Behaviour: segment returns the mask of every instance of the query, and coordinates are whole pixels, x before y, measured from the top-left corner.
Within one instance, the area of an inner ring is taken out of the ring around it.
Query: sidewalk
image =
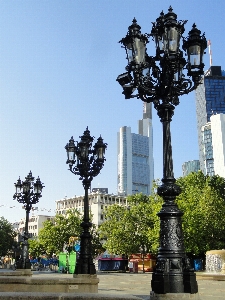
[[[151,288],[151,283],[152,273],[115,273],[97,272],[99,280],[98,291],[99,294],[124,295],[131,295],[139,297],[145,300],[148,300]],[[225,300],[225,281],[224,277],[219,280],[212,280],[212,277],[207,278],[204,272],[196,272],[199,290],[199,300]],[[46,272],[33,272],[33,277],[40,276],[46,277],[46,279],[49,277],[55,276],[63,278],[68,277],[72,277],[72,274],[65,274],[55,273],[44,271]]]

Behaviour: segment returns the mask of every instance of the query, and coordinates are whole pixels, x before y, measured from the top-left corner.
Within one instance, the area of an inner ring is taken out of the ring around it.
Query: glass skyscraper
[[[218,114],[211,116],[210,121],[211,119],[211,124],[212,144],[213,148],[214,166],[214,171],[215,175],[218,175],[222,177],[225,177],[225,114]]]
[[[200,84],[196,90],[196,102],[197,124],[198,135],[199,153],[200,168],[204,174],[212,175],[214,174],[213,149],[212,144],[211,127],[206,124],[210,121],[210,116],[221,113],[225,114],[225,72],[221,70],[221,66],[211,66],[209,70],[205,74],[202,80],[202,84]]]
[[[153,152],[152,129],[152,117],[151,104],[147,103],[144,103],[143,119],[138,121],[138,134],[131,133],[131,128],[126,126],[121,127],[118,136],[118,175],[117,180],[118,190],[118,194],[125,195],[129,195],[137,193],[142,193],[148,195],[151,193],[152,188],[154,168],[153,161]]]
[[[213,150],[212,137],[211,126],[211,122],[209,122],[205,124],[207,125],[202,126],[202,145],[204,169],[204,174],[207,175],[211,176],[215,175],[214,168],[214,159]]]
[[[200,169],[200,165],[199,160],[191,160],[193,161],[188,161],[184,163],[183,164],[182,166],[183,176],[187,176],[189,174],[193,172],[198,172]]]

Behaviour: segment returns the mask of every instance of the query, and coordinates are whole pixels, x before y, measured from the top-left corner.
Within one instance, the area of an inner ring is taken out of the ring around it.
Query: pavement
[[[150,296],[152,273],[132,273],[100,272],[96,272],[99,279],[98,292],[100,294],[123,295],[132,295],[141,298],[145,300],[149,300]],[[225,300],[225,276],[213,276],[216,274],[211,274],[204,272],[196,272],[199,292],[199,300]],[[33,277],[40,276],[45,276],[46,278],[50,276],[56,276],[61,278],[66,277],[71,277],[71,274],[66,274],[47,272],[48,271],[43,272],[33,271]]]
[[[98,292],[99,294],[122,295],[132,295],[140,298],[144,300],[149,300],[150,296],[152,273],[134,273],[100,272],[96,272],[99,279]],[[225,300],[225,275],[221,276],[217,274],[211,274],[204,272],[196,272],[199,292],[199,300]],[[70,274],[65,274],[57,273],[49,271],[33,271],[32,277],[41,277],[46,279],[50,277],[65,278],[70,278],[74,275]],[[0,272],[4,270],[2,269]]]

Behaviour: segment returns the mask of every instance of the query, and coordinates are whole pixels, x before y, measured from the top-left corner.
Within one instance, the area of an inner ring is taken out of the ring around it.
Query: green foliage
[[[183,231],[186,251],[196,255],[204,253],[209,250],[216,249],[221,249],[225,247],[225,179],[218,176],[209,177],[204,175],[200,170],[198,173],[192,173],[185,177],[178,178],[177,184],[181,186],[182,192],[177,199],[178,206],[184,213],[182,220]]]
[[[35,258],[40,256],[42,254],[46,252],[45,249],[44,245],[36,238],[34,239],[29,239],[29,252],[31,256]]]
[[[57,254],[63,250],[64,245],[69,243],[69,237],[80,237],[82,229],[80,225],[82,221],[82,217],[80,213],[76,210],[69,210],[66,215],[56,215],[54,220],[44,222],[44,227],[40,231],[38,239],[33,240],[29,240],[29,251],[31,255],[35,257],[40,255],[46,253],[51,256],[53,253]],[[92,239],[92,245],[93,255],[96,256],[104,250],[100,241],[99,236],[96,230],[96,226],[94,224],[91,229]]]
[[[178,178],[176,182],[181,188],[182,192],[176,199],[179,208],[184,214],[182,218],[182,225],[186,252],[198,255],[202,254],[209,250],[216,249],[225,249],[225,179],[219,176],[206,176],[200,171],[196,173],[192,173],[185,177]],[[106,221],[99,228],[100,238],[105,239],[105,247],[110,253],[121,254],[129,254],[142,251],[156,253],[158,248],[159,220],[156,214],[160,211],[162,204],[162,200],[156,193],[157,184],[155,183],[153,196],[148,196],[138,194],[128,197],[129,208],[124,207],[117,205],[109,206],[105,212]]]
[[[225,179],[218,176],[209,177],[204,175],[201,171],[197,173],[192,173],[185,177],[178,178],[176,183],[181,187],[182,192],[176,199],[178,206],[184,213],[182,220],[182,224],[186,251],[196,255],[204,253],[209,250],[225,248]],[[147,252],[156,253],[158,249],[158,241],[160,226],[157,214],[160,210],[163,202],[161,198],[156,194],[157,183],[155,183],[152,196],[146,196],[142,194],[133,195],[128,197],[128,207],[116,205],[108,206],[104,213],[106,219],[97,231],[94,225],[91,230],[93,238],[93,255],[97,255],[107,249],[110,253],[127,255],[138,252],[147,253]],[[64,244],[68,243],[70,237],[75,236],[79,237],[82,229],[80,226],[81,217],[78,211],[74,210],[68,212],[66,216],[62,215],[56,215],[54,222],[50,221],[45,222],[44,227],[40,232],[38,241],[30,241],[30,252],[35,254],[40,253],[47,252],[47,254],[58,253],[63,249]],[[105,241],[102,247],[101,240]]]
[[[162,204],[162,200],[157,195],[149,196],[141,194],[137,194],[128,197],[128,207],[116,205],[109,206],[105,212],[105,219],[106,219],[99,229],[100,238],[105,240],[104,246],[110,253],[121,254],[125,254],[127,255],[140,252],[145,253],[149,252],[156,253],[158,246],[159,221],[157,214]]]
[[[91,229],[92,241],[92,256],[95,257],[102,253],[106,250],[100,238],[99,233],[95,224],[93,224]]]
[[[81,218],[80,213],[76,210],[68,210],[66,215],[56,215],[54,219],[49,221],[44,222],[44,227],[40,230],[38,238],[35,242],[29,240],[30,250],[31,253],[35,252],[39,254],[39,255],[44,252],[50,255],[61,252],[63,249],[64,244],[67,244],[71,236],[79,236],[81,232],[81,226],[80,228]]]
[[[0,256],[4,256],[9,252],[7,251],[11,250],[13,245],[16,234],[14,230],[12,225],[3,217],[1,217],[0,220],[0,242],[1,240],[0,247]]]

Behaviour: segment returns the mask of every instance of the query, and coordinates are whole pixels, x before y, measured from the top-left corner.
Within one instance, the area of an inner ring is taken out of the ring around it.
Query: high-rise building
[[[202,146],[203,169],[201,169],[205,175],[213,176],[215,174],[214,171],[214,161],[213,150],[212,137],[211,126],[211,122],[207,122],[202,128],[201,132],[202,134],[202,142],[201,146]]]
[[[152,122],[152,110],[151,103],[144,103],[143,119],[138,121],[138,134],[131,133],[131,128],[126,126],[121,127],[118,136],[118,151],[117,149],[118,157],[118,177],[117,181],[118,189],[118,194],[125,195],[129,195],[137,193],[142,193],[148,195],[151,193],[154,175],[153,152],[153,145]]]
[[[210,122],[206,123],[206,125],[202,127],[203,149],[204,166],[206,171],[205,174],[210,175],[208,176],[218,175],[225,178],[225,114],[215,114],[210,117]]]
[[[200,169],[200,165],[199,160],[191,160],[193,161],[188,161],[184,163],[183,164],[182,166],[183,176],[186,176],[192,172],[198,172]]]
[[[225,113],[225,72],[221,70],[221,66],[211,66],[209,70],[205,74],[202,79],[202,84],[200,84],[196,90],[196,104],[197,122],[199,153],[200,168],[203,172],[205,174],[212,171],[213,163],[212,158],[206,158],[207,153],[206,144],[207,144],[209,154],[211,152],[209,143],[211,133],[207,123],[210,122],[210,117],[215,114]]]
[[[211,119],[211,124],[212,144],[213,151],[214,165],[214,171],[215,175],[218,175],[222,177],[225,177],[225,114],[218,114],[211,116],[210,121]]]

